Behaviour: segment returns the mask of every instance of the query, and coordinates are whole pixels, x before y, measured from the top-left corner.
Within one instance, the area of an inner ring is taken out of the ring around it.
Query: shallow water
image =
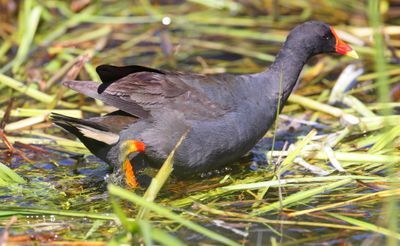
[[[42,242],[63,241],[108,241],[122,232],[114,220],[88,218],[81,214],[82,218],[55,214],[59,211],[72,211],[109,216],[112,211],[104,177],[110,172],[109,166],[93,156],[89,156],[76,166],[76,160],[51,150],[52,157],[60,157],[51,160],[45,155],[37,156],[33,153],[28,154],[30,158],[35,159],[34,163],[29,163],[19,158],[13,160],[11,165],[14,170],[29,181],[26,185],[15,185],[0,188],[1,206],[1,212],[18,208],[23,213],[13,225],[9,231],[11,235],[10,242],[20,240],[24,242],[31,240]],[[274,224],[268,224],[211,215],[206,215],[191,219],[196,222],[231,239],[250,245],[266,245],[271,244],[273,238],[284,245],[317,244],[335,245],[340,244],[359,244],[365,240],[374,239],[378,240],[384,238],[373,233],[362,231],[298,225]],[[227,174],[238,177],[266,171],[268,167],[261,166],[255,171],[254,164],[250,165],[248,156],[246,162],[216,173],[180,180],[172,179],[159,196],[162,203],[185,197],[205,189],[200,187],[214,187]],[[284,217],[286,212],[304,209],[324,203],[324,199],[332,201],[335,197],[339,200],[345,196],[346,190],[350,193],[366,193],[372,191],[367,188],[361,188],[354,185],[339,188],[335,194],[321,194],[312,202],[305,205],[299,204],[280,214],[274,212],[261,217],[273,220],[338,223],[322,213],[312,216],[302,216],[294,218]],[[369,203],[342,207],[335,211],[375,223],[378,216],[383,216],[380,210],[382,205],[380,201],[375,200]],[[246,213],[254,202],[247,193],[239,194],[236,201],[229,194],[226,198],[226,205],[220,202],[215,206],[219,209]],[[213,243],[213,241],[182,227],[171,233],[184,241],[192,243]],[[270,145],[271,140],[265,139],[259,143],[255,149],[257,160],[262,161],[262,149]],[[264,202],[273,202],[278,199],[276,189],[272,188]],[[125,203],[124,209],[128,216],[134,217],[136,213],[134,206]],[[289,186],[282,190],[285,195],[296,191],[299,187]],[[4,225],[9,221],[9,216],[3,216],[0,221]],[[194,207],[185,207],[184,210],[194,212],[198,210]],[[40,209],[29,215],[28,208]],[[153,224],[167,230],[163,223]],[[40,212],[46,209],[46,213]],[[276,146],[280,146],[279,141]],[[173,225],[170,229],[178,225]]]

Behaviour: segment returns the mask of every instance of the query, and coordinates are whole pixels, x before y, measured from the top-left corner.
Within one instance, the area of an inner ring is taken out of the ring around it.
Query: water
[[[11,167],[19,174],[30,181],[24,185],[15,185],[0,188],[1,211],[20,211],[18,219],[9,230],[11,234],[10,241],[36,240],[43,243],[55,241],[108,241],[114,237],[118,238],[126,234],[114,220],[89,218],[92,214],[103,215],[113,214],[104,178],[110,171],[108,165],[90,155],[76,166],[76,160],[49,149],[50,155],[37,155],[37,153],[28,153],[28,157],[35,161],[31,164],[20,158],[13,158]],[[373,233],[363,231],[332,228],[321,226],[310,226],[291,224],[285,224],[285,222],[307,222],[333,224],[343,224],[327,216],[324,212],[292,218],[284,216],[289,212],[306,209],[347,199],[346,194],[363,194],[374,191],[367,187],[361,187],[354,185],[342,187],[340,191],[320,195],[311,202],[296,205],[284,210],[280,213],[274,212],[259,216],[264,219],[285,221],[281,223],[268,223],[261,221],[237,218],[230,216],[226,217],[205,213],[191,218],[191,220],[227,237],[247,245],[269,245],[274,241],[287,245],[319,245],[323,243],[330,245],[349,243],[357,244],[375,237]],[[251,160],[263,161],[262,149],[270,144],[271,140],[265,139],[254,149],[255,155],[244,158],[242,163],[211,173],[200,175],[182,180],[173,179],[159,195],[161,203],[167,203],[182,198],[211,190],[219,186],[219,181],[227,174],[237,179],[271,171],[268,165],[252,168]],[[238,192],[218,196],[209,200],[199,201],[207,206],[221,210],[246,214],[251,212],[255,199],[251,193]],[[377,219],[381,214],[381,201],[376,199],[369,202],[343,206],[332,211],[376,224]],[[154,222],[153,225],[167,230],[178,229],[170,233],[184,241],[192,243],[213,243],[213,241],[184,227],[174,224],[164,223],[162,219],[160,223]],[[278,200],[278,189],[272,187],[263,203],[267,204]],[[127,216],[134,217],[137,212],[133,204],[122,203]],[[282,189],[283,197],[296,192],[300,188],[294,185]],[[78,211],[80,217],[60,215],[51,211]],[[196,214],[198,210],[194,205],[182,209]],[[2,216],[0,222],[4,225],[10,220],[10,216]],[[29,213],[30,208],[39,209]],[[142,189],[136,193],[143,194]],[[278,140],[277,146],[281,146]],[[377,237],[377,241],[383,238]]]

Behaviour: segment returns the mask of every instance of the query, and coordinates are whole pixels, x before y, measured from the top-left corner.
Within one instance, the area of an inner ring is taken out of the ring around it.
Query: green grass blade
[[[151,184],[150,185],[146,191],[143,197],[146,201],[150,202],[154,201],[157,195],[165,183],[172,172],[173,170],[173,158],[176,150],[180,145],[186,136],[188,132],[185,132],[181,137],[177,143],[174,148],[170,153],[160,169],[152,180]],[[146,209],[143,207],[141,207],[136,218],[138,219],[142,219],[147,216],[146,215]]]
[[[116,196],[134,203],[138,205],[146,208],[158,214],[174,221],[177,223],[181,224],[194,231],[221,243],[228,245],[233,245],[238,246],[239,244],[219,234],[209,230],[195,223],[185,219],[169,210],[168,209],[156,204],[153,202],[148,202],[143,198],[129,191],[114,185],[110,184],[108,188],[110,194]]]
[[[151,235],[154,241],[156,241],[163,245],[168,246],[182,246],[187,245],[178,239],[170,235],[164,231],[160,229],[156,228],[152,228]]]
[[[138,227],[136,223],[134,223],[130,222],[125,214],[122,209],[120,205],[116,202],[114,198],[111,198],[111,203],[114,213],[117,217],[122,225],[127,231],[131,233],[136,232],[138,231]]]
[[[400,240],[400,233],[395,232],[377,225],[346,216],[340,214],[332,213],[326,213],[333,217],[342,220],[346,222],[363,228],[367,230],[371,231],[385,235],[389,237],[392,237],[398,240]]]
[[[250,215],[254,216],[274,210],[280,209],[282,205],[283,206],[287,206],[300,201],[311,197],[316,195],[336,188],[343,185],[351,183],[353,180],[352,178],[349,178],[342,180],[332,183],[326,185],[320,186],[316,188],[304,191],[301,191],[291,195],[280,201],[275,202],[268,205],[252,211]]]
[[[42,10],[41,6],[35,6],[30,12],[25,22],[25,27],[24,31],[19,47],[17,54],[13,63],[13,68],[12,66],[13,73],[16,73],[20,66],[25,60],[32,46],[32,42],[39,23],[40,17],[41,12]]]
[[[0,73],[0,84],[3,84],[21,93],[25,94],[30,97],[40,102],[44,103],[49,104],[54,100],[54,96],[51,96],[36,89],[31,86],[27,86],[21,82],[14,79],[5,75]]]
[[[295,149],[292,151],[290,153],[284,160],[281,165],[281,167],[278,171],[278,175],[280,176],[281,175],[291,167],[294,163],[294,159],[300,154],[303,149],[311,140],[317,133],[318,132],[314,129],[313,129],[300,141],[297,143]]]
[[[142,220],[141,220],[137,222],[142,236],[143,236],[144,245],[149,246],[153,246],[152,234],[151,230],[152,231],[151,225],[148,221]]]
[[[11,169],[5,165],[1,163],[0,164],[0,173],[8,178],[8,182],[9,181],[21,184],[25,184],[27,182],[24,179]]]
[[[376,176],[361,176],[357,175],[337,176],[331,175],[333,176],[319,177],[295,178],[284,179],[250,183],[237,184],[221,187],[221,189],[226,190],[252,190],[256,189],[265,188],[266,186],[271,187],[285,186],[288,184],[297,184],[301,185],[302,184],[312,183],[319,182],[317,183],[325,182],[341,180],[349,178],[360,180],[364,182],[369,182],[367,181],[376,182],[388,182],[388,178],[384,177]]]

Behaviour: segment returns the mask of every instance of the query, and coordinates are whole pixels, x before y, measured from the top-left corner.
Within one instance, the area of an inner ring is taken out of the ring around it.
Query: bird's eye
[[[329,40],[329,38],[326,34],[325,36],[324,34],[323,39]]]

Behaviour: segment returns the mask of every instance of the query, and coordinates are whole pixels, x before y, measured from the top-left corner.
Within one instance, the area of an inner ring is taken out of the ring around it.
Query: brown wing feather
[[[215,118],[225,113],[227,109],[225,109],[219,104],[212,101],[200,89],[190,85],[185,82],[195,78],[197,79],[201,78],[205,79],[208,77],[192,74],[174,73],[168,72],[159,73],[147,71],[142,71],[129,74],[122,78],[107,84],[100,92],[98,91],[100,84],[90,81],[68,81],[62,82],[65,86],[89,96],[103,101],[107,104],[115,107],[125,112],[141,118],[146,118],[150,116],[150,112],[155,113],[159,110],[177,110],[182,113],[188,119],[196,119]]]
[[[131,114],[140,118],[146,118],[150,115],[149,112],[139,105],[134,103],[130,100],[129,96],[116,96],[110,95],[106,93],[100,94],[97,91],[100,84],[92,81],[63,81],[63,85],[69,88],[79,92],[93,98],[99,99],[107,104],[115,107],[127,113]]]
[[[133,104],[140,105],[145,111],[155,111],[159,109],[168,109],[177,110],[184,114],[186,118],[193,119],[214,118],[226,112],[220,105],[211,101],[206,95],[196,88],[185,83],[185,80],[190,79],[190,75],[174,73],[164,74],[148,72],[137,72],[129,75],[111,84],[103,91],[102,95],[108,98],[119,98],[125,101],[129,101]]]

